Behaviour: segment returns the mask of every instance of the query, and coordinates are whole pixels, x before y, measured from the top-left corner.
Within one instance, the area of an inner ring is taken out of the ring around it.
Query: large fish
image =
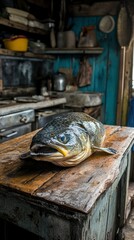
[[[82,112],[72,112],[68,113],[64,113],[57,115],[51,120],[45,124],[45,126],[34,135],[30,147],[30,157],[36,160],[40,160],[52,162],[53,164],[62,166],[66,167],[70,166],[74,166],[85,160],[88,157],[95,151],[98,150],[104,151],[111,154],[115,154],[117,152],[113,149],[109,148],[102,148],[103,143],[105,138],[105,130],[104,126],[101,122]]]

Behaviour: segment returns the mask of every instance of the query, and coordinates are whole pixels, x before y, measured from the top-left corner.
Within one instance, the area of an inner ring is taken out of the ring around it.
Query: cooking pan
[[[119,45],[123,47],[123,46],[126,47],[129,45],[131,37],[132,30],[132,26],[131,19],[127,6],[126,2],[125,0],[121,0],[121,7],[119,11],[117,23],[117,36],[119,44]]]

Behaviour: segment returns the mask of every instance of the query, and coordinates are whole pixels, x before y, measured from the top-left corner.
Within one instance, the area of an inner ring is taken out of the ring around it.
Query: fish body
[[[53,119],[46,123],[45,126],[34,135],[30,147],[30,155],[33,159],[38,160],[48,161],[53,163],[53,164],[62,166],[66,167],[70,166],[74,166],[83,161],[93,153],[93,152],[102,147],[105,137],[105,130],[104,126],[101,122],[86,114],[82,112],[71,112],[67,113],[57,114]]]

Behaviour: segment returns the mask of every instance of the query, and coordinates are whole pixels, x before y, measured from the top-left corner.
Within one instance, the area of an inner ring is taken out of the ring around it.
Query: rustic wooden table
[[[32,160],[20,160],[19,155],[29,150],[31,139],[35,132],[30,133],[4,143],[0,144],[0,218],[11,222],[39,236],[46,240],[98,240],[115,239],[115,235],[119,232],[124,222],[125,207],[127,190],[129,182],[129,174],[131,155],[131,151],[134,141],[134,128],[114,126],[105,126],[107,134],[105,145],[109,147],[113,147],[117,150],[117,154],[113,155],[97,152],[80,164],[74,167],[68,168],[63,168],[44,162],[40,162]]]

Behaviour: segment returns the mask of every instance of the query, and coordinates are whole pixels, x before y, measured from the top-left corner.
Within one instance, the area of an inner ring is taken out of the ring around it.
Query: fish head
[[[65,157],[63,158],[74,156],[80,153],[83,149],[82,143],[81,142],[77,134],[76,135],[74,130],[66,128],[68,129],[64,129],[61,131],[53,131],[49,132],[49,134],[44,130],[41,131],[36,134],[33,139],[30,147],[31,151],[31,154],[34,155],[43,156],[48,158],[53,157]]]

